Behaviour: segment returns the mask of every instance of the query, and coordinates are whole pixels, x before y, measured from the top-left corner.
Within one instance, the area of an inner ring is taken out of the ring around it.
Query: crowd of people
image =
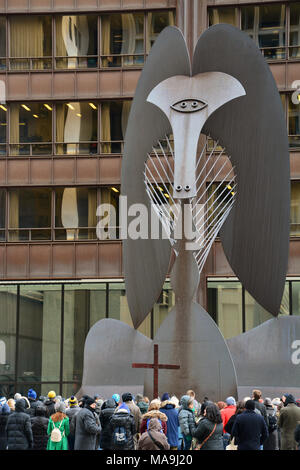
[[[84,395],[79,401],[74,395],[66,399],[56,395],[55,391],[49,391],[47,397],[37,397],[35,390],[29,389],[27,397],[17,393],[13,398],[0,397],[0,450],[166,450],[300,450],[300,400],[296,400],[292,394],[283,394],[281,398],[262,398],[261,390],[253,390],[252,395],[238,402],[231,396],[222,401],[215,403],[206,397],[198,402],[192,389],[179,399],[164,392],[163,396],[152,400],[139,394],[124,393],[121,398],[117,393],[105,400],[98,395],[92,397]]]

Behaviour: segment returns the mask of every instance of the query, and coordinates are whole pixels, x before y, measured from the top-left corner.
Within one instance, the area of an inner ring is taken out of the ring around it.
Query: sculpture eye
[[[207,103],[201,100],[196,99],[188,99],[179,101],[170,106],[174,111],[189,113],[199,111],[206,107]]]

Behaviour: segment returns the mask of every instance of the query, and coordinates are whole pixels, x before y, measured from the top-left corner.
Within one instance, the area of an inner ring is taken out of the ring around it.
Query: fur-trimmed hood
[[[149,419],[156,418],[162,421],[167,421],[168,419],[166,415],[158,410],[153,410],[149,411],[143,415],[143,420],[145,420]]]
[[[167,406],[165,405],[171,405],[174,409],[175,407],[175,403],[169,400],[166,400],[162,402],[161,405],[161,409],[165,407]]]

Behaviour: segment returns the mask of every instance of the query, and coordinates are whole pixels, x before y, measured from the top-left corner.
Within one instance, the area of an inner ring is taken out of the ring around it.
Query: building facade
[[[132,325],[127,305],[122,266],[122,242],[119,229],[118,216],[123,143],[130,106],[144,62],[157,35],[168,25],[177,25],[184,32],[191,55],[201,32],[211,25],[224,22],[237,26],[251,36],[261,49],[268,62],[280,92],[285,113],[290,145],[291,183],[291,217],[289,267],[280,315],[300,315],[300,106],[291,98],[300,79],[300,2],[242,2],[186,0],[0,0],[0,318],[0,394],[26,393],[32,386],[42,395],[53,389],[64,396],[69,396],[80,388],[83,368],[83,354],[86,335],[93,324],[103,318],[115,318]],[[272,316],[259,306],[238,281],[225,258],[221,243],[218,238],[214,243],[204,268],[197,299],[212,316],[227,339],[253,328]],[[168,278],[159,299],[138,330],[152,338],[175,302]],[[116,208],[117,219],[105,240],[97,237],[97,207],[102,203],[110,203]]]

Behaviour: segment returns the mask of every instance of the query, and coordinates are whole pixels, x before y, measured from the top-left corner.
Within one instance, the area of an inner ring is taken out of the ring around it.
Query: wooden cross
[[[154,398],[158,398],[158,370],[161,369],[180,369],[180,365],[159,364],[158,359],[158,345],[154,343],[154,362],[153,364],[141,363],[133,363],[132,366],[134,368],[150,368],[154,369],[154,371],[153,394]]]

